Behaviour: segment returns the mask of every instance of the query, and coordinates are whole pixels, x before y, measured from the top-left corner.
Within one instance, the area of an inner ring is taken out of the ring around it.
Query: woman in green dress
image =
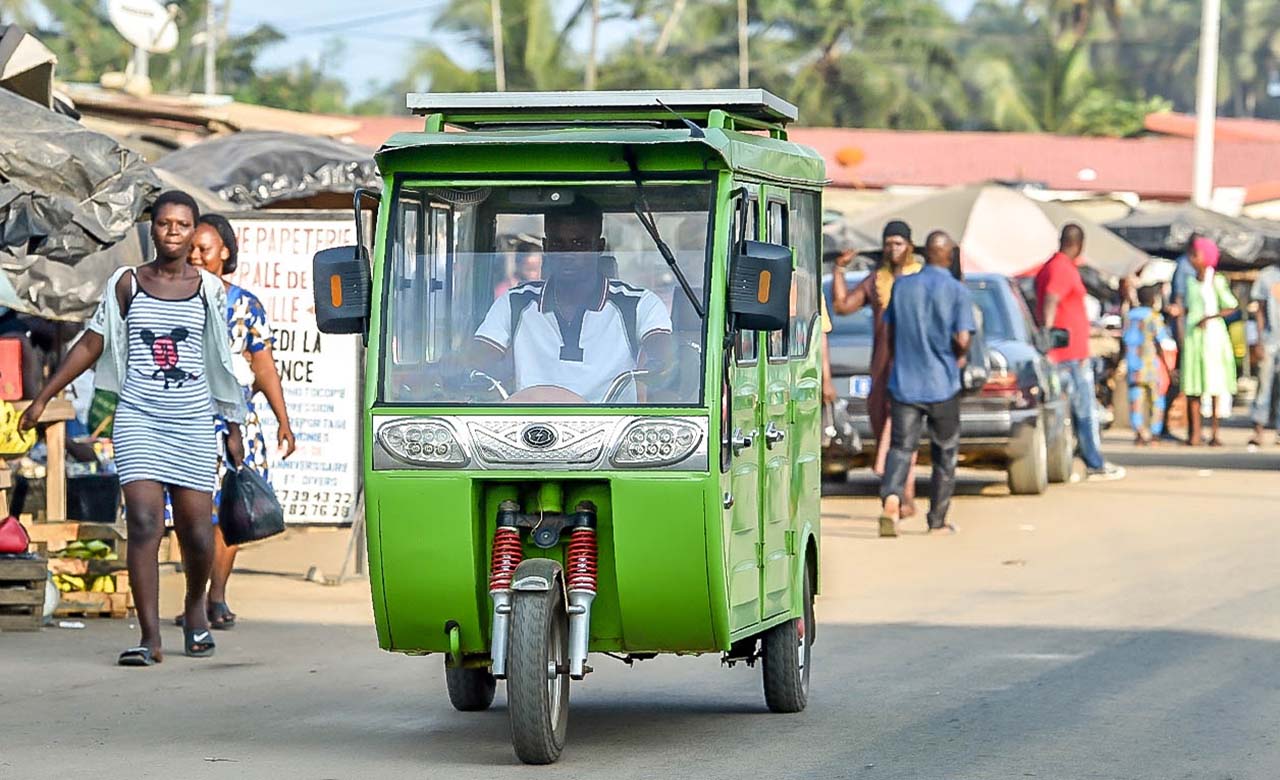
[[[1231,292],[1227,280],[1216,272],[1220,252],[1214,242],[1206,238],[1196,238],[1192,245],[1189,258],[1197,274],[1188,281],[1185,303],[1186,311],[1186,333],[1181,359],[1181,376],[1183,389],[1188,399],[1188,413],[1190,428],[1189,444],[1194,446],[1202,443],[1202,413],[1211,418],[1212,431],[1209,446],[1221,446],[1219,434],[1220,417],[1229,415],[1233,397],[1237,388],[1234,352],[1224,317],[1238,311],[1239,303]]]

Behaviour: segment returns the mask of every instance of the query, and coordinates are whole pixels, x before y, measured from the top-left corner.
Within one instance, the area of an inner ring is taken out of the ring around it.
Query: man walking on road
[[[1276,417],[1280,409],[1280,266],[1270,264],[1260,272],[1251,289],[1250,300],[1258,305],[1255,314],[1259,338],[1254,357],[1258,365],[1258,379],[1257,394],[1251,410],[1254,432],[1248,444],[1254,448],[1262,446],[1264,430],[1268,427],[1280,428],[1280,420]]]
[[[927,265],[917,274],[899,279],[894,286],[892,299],[885,316],[893,359],[888,388],[891,402],[891,441],[880,491],[883,506],[879,530],[882,537],[894,537],[908,473],[926,423],[931,441],[932,470],[928,519],[929,533],[956,531],[945,521],[954,489],[959,440],[961,372],[975,326],[972,299],[966,286],[952,277],[950,270],[954,241],[945,233],[937,230],[929,235],[925,248]]]
[[[1095,380],[1089,352],[1090,324],[1085,308],[1085,288],[1078,267],[1083,254],[1084,232],[1078,224],[1070,223],[1062,228],[1059,250],[1042,266],[1034,281],[1041,322],[1046,329],[1058,327],[1069,332],[1068,345],[1048,352],[1048,359],[1057,365],[1070,398],[1073,424],[1082,458],[1086,463],[1088,479],[1116,480],[1125,477],[1125,470],[1104,460],[1100,447],[1100,432],[1095,409]]]
[[[882,236],[882,257],[876,269],[849,291],[843,270],[855,255],[850,252],[837,258],[832,280],[832,307],[838,315],[854,314],[865,305],[871,305],[873,314],[873,337],[870,392],[867,402],[872,434],[877,446],[876,474],[883,474],[888,442],[886,431],[890,421],[890,405],[888,387],[892,358],[892,350],[887,336],[884,315],[890,305],[895,282],[900,278],[918,273],[923,266],[916,258],[909,225],[900,220],[892,220],[885,225]],[[914,515],[914,468],[907,482],[907,491],[900,507],[903,519]]]

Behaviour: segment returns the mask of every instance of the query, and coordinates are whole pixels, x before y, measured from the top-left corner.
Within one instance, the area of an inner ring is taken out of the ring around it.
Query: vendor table
[[[66,521],[66,436],[65,425],[67,421],[75,418],[74,408],[69,400],[58,398],[49,402],[38,422],[46,425],[44,434],[47,450],[46,505],[46,520],[52,522]],[[30,405],[30,401],[16,401],[12,404],[20,414]]]

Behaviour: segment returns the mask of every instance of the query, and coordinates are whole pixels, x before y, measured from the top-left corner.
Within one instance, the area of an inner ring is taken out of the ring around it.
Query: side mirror
[[[343,246],[322,250],[313,257],[314,298],[317,326],[320,332],[334,334],[366,334],[371,302],[371,276],[367,254],[357,246]]]
[[[729,271],[728,312],[736,318],[736,326],[743,329],[762,331],[778,331],[787,327],[790,316],[790,293],[792,282],[792,253],[790,247],[754,241],[744,241],[740,252],[734,256]]]
[[[1063,328],[1050,328],[1048,334],[1049,349],[1054,349],[1063,348],[1069,345],[1070,341],[1070,335],[1069,331]]]

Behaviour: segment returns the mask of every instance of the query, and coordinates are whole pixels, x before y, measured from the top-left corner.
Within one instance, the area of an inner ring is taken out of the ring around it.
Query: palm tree
[[[31,13],[31,9],[34,4],[29,0],[0,0],[0,25],[13,24],[26,28],[31,28],[33,21]]]
[[[499,0],[503,67],[507,89],[515,90],[539,90],[572,89],[582,84],[582,72],[571,60],[573,53],[568,44],[569,33],[591,9],[591,0],[581,0],[563,24],[557,25],[552,0]],[[477,91],[491,88],[495,81],[493,14],[490,0],[451,0],[434,22],[435,28],[458,34],[487,58],[489,64],[478,71],[458,64],[450,53],[435,45],[420,47],[409,69],[409,81],[428,80],[433,91]]]

